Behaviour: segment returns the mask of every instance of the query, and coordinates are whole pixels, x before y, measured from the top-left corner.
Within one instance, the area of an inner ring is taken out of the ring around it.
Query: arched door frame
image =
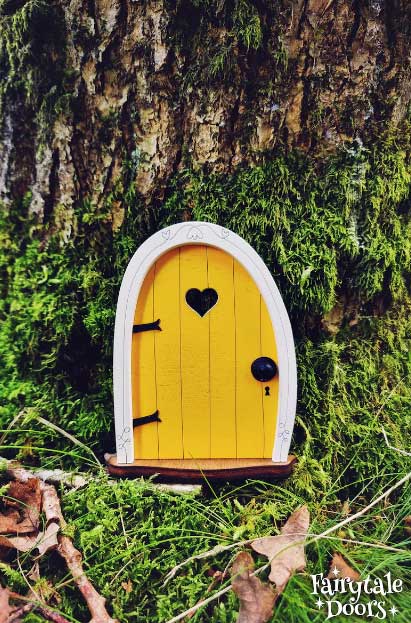
[[[278,413],[272,458],[273,462],[283,462],[287,460],[295,418],[297,386],[296,359],[291,324],[281,296],[272,276],[261,258],[249,244],[235,233],[223,227],[211,223],[190,221],[171,226],[159,231],[146,240],[138,249],[130,260],[122,281],[117,305],[114,336],[113,377],[115,427],[118,464],[128,464],[134,461],[131,367],[132,335],[135,309],[142,284],[149,270],[160,257],[172,249],[185,245],[208,245],[223,250],[235,258],[248,272],[255,282],[266,304],[271,319],[277,345],[279,382],[279,392]]]

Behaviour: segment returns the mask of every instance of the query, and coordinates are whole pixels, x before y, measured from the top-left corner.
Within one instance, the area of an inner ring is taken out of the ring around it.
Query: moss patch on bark
[[[383,447],[381,426],[385,426],[395,446],[405,447],[410,424],[411,329],[410,274],[411,233],[409,203],[411,180],[408,146],[389,139],[371,148],[362,145],[346,150],[319,167],[299,154],[281,155],[259,167],[240,169],[233,176],[210,175],[189,169],[171,180],[165,202],[144,206],[127,174],[127,162],[115,189],[101,208],[84,201],[75,210],[70,238],[61,237],[57,212],[46,228],[28,216],[29,196],[1,219],[0,265],[3,287],[0,338],[1,377],[0,392],[3,399],[0,416],[4,429],[16,415],[21,414],[5,442],[11,454],[16,452],[35,462],[46,456],[49,462],[81,463],[90,459],[84,451],[73,447],[65,438],[36,422],[40,415],[81,439],[100,454],[113,449],[111,379],[111,357],[116,298],[123,273],[133,252],[148,235],[162,226],[188,217],[217,222],[238,232],[257,249],[276,278],[292,320],[298,353],[299,399],[297,423],[293,449],[301,459],[290,485],[311,495],[326,490],[337,474],[347,483],[395,471],[403,464],[403,458]],[[112,227],[119,201],[127,204],[122,227]]]

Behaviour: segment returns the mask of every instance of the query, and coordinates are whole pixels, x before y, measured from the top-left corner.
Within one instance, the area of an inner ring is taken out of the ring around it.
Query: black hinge
[[[159,411],[157,410],[152,414],[147,416],[139,417],[133,420],[133,428],[149,423],[154,422],[161,422],[161,420],[159,416]]]
[[[133,333],[138,333],[152,330],[156,330],[160,331],[162,330],[160,326],[160,319],[159,319],[151,323],[148,323],[133,325]]]

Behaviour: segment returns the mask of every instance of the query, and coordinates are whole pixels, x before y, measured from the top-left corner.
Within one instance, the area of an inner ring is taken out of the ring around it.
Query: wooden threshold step
[[[275,463],[270,459],[236,458],[220,459],[140,459],[128,464],[117,464],[116,455],[111,455],[106,458],[107,468],[111,475],[121,477],[148,476],[157,475],[161,481],[171,480],[200,481],[205,479],[214,480],[242,480],[248,478],[264,478],[271,479],[287,477],[291,472],[296,460],[295,456],[289,454],[287,462]]]

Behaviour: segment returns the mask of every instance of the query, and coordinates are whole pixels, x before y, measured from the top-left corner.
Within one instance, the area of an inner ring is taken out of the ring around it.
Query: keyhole
[[[267,386],[265,388],[265,396],[270,396],[270,388],[271,387]]]

